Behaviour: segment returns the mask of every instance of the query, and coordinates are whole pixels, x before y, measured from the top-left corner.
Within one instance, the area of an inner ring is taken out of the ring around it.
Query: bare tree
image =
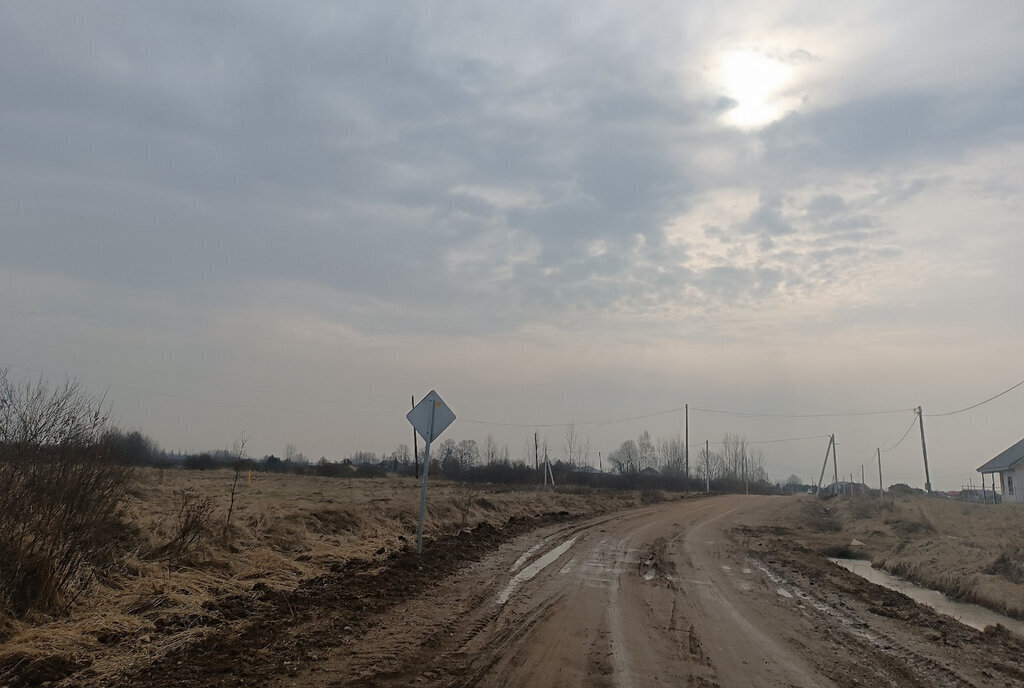
[[[725,477],[734,480],[747,480],[748,449],[745,437],[729,433],[726,433],[723,439],[722,448],[722,456],[724,464]]]
[[[720,455],[710,451],[705,447],[700,450],[698,458],[697,471],[699,478],[708,482],[719,479],[722,475],[723,463]]]
[[[657,454],[655,448],[648,431],[644,430],[640,434],[636,443],[638,453],[637,457],[638,465],[638,470],[643,470],[646,468],[653,468],[657,466]]]
[[[495,443],[492,435],[488,434],[485,440],[484,451],[484,461],[488,464],[493,464],[499,461],[500,453],[497,444]]]
[[[0,553],[0,604],[20,614],[34,607],[54,609],[70,597],[71,602],[89,583],[92,577],[83,575],[85,569],[104,565],[116,545],[121,510],[128,498],[131,473],[127,467],[112,464],[102,439],[110,417],[103,398],[90,395],[76,380],[52,387],[42,379],[14,383],[5,369],[0,369]]]
[[[224,534],[226,538],[230,524],[236,497],[237,486],[240,474],[245,464],[246,455],[245,448],[248,438],[243,432],[239,440],[235,444],[233,452],[235,459],[233,463],[234,474],[230,494],[230,501],[226,519]]]
[[[578,458],[579,442],[574,425],[570,424],[565,429],[564,451],[566,456],[567,461],[571,466],[575,466]]]
[[[639,452],[636,441],[630,439],[622,442],[619,448],[609,453],[608,458],[612,466],[614,471],[622,475],[636,474],[639,470]]]
[[[658,459],[666,475],[679,476],[685,474],[685,447],[682,438],[678,434],[668,439],[662,439],[657,442],[657,449]]]

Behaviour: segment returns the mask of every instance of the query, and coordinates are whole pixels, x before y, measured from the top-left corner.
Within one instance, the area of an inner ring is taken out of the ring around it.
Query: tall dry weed
[[[175,492],[173,513],[157,524],[157,528],[161,530],[167,520],[171,521],[168,540],[153,550],[152,557],[168,559],[171,563],[182,563],[185,558],[195,553],[200,546],[210,539],[213,532],[216,509],[211,498],[193,489],[189,488]]]

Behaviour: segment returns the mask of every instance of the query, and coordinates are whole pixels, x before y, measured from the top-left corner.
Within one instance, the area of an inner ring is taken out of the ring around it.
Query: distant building
[[[959,491],[951,491],[947,493],[949,497],[960,501],[980,503],[1001,503],[1001,497],[990,489],[970,488],[965,488]]]
[[[857,483],[845,481],[841,481],[824,487],[823,486],[818,496],[825,497],[830,497],[842,495],[855,496],[870,495],[873,491],[870,487],[863,483]]]
[[[976,470],[982,474],[983,481],[986,475],[999,475],[1000,492],[1005,503],[1024,503],[1024,438],[981,466]]]

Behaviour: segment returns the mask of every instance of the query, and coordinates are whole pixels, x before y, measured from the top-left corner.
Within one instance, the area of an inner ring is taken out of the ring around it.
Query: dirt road
[[[902,596],[867,583],[796,543],[786,528],[766,526],[788,498],[727,496],[671,502],[573,524],[551,525],[504,542],[448,575],[431,576],[431,565],[395,570],[367,572],[353,583],[361,593],[317,598],[306,613],[298,600],[289,601],[284,623],[249,623],[219,641],[223,663],[191,654],[178,660],[178,671],[150,675],[149,685],[189,684],[184,669],[195,669],[190,683],[231,685],[232,676],[241,683],[287,686],[900,686],[1024,686],[1024,639],[1004,631],[979,632],[940,616]],[[402,595],[403,581],[420,581],[414,594]],[[358,581],[390,591],[379,596]]]
[[[981,633],[935,615],[902,597],[864,583],[815,554],[793,546],[784,532],[743,528],[768,521],[780,498],[730,496],[660,505],[573,526],[554,528],[511,543],[459,575],[442,589],[399,610],[393,622],[353,643],[349,655],[316,672],[284,681],[285,685],[343,685],[339,675],[364,685],[599,686],[951,686],[1024,684],[1019,662],[1020,638]]]

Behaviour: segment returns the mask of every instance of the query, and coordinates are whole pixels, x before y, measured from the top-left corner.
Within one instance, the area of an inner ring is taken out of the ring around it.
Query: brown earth
[[[118,686],[499,686],[657,686],[1024,686],[1024,639],[1000,628],[980,632],[939,615],[901,595],[873,585],[830,563],[820,552],[847,553],[856,533],[859,553],[872,556],[928,549],[930,540],[949,540],[944,515],[914,503],[877,507],[799,497],[746,497],[736,495],[671,501],[587,518],[581,501],[571,509],[539,509],[537,503],[509,517],[470,518],[471,527],[436,528],[422,556],[403,545],[367,557],[337,557],[334,563],[290,586],[250,579],[206,591],[202,605],[186,614],[165,614],[156,596],[108,639],[111,650],[101,657],[55,652],[32,655],[6,677],[7,685]],[[484,498],[530,501],[530,493]],[[1016,558],[1003,556],[1004,567],[1014,576]],[[567,502],[595,498],[568,495]],[[140,646],[140,632],[153,635]]]
[[[141,469],[128,512],[130,521],[122,556],[111,566],[82,573],[86,588],[64,614],[34,614],[20,620],[0,614],[0,686],[55,684],[75,686],[88,682],[110,683],[186,654],[232,630],[245,619],[263,620],[269,625],[280,605],[307,608],[324,587],[328,596],[357,572],[384,569],[401,560],[415,540],[420,484],[411,478],[356,479],[253,473],[241,473],[237,484],[229,470],[195,471]],[[468,556],[480,556],[481,547],[548,520],[581,517],[631,507],[662,495],[561,489],[556,491],[464,485],[432,479],[425,532],[427,540],[459,542],[458,553],[445,562],[442,575],[455,569]],[[501,538],[478,538],[489,527],[500,528]],[[237,488],[229,525],[227,519],[233,483]],[[478,524],[486,524],[471,537],[465,532]]]
[[[822,500],[808,498],[791,501],[775,518],[775,524],[795,529],[804,545],[830,555],[871,560],[874,566],[944,593],[954,599],[974,603],[1015,618],[1024,619],[1024,509],[1012,504],[991,505],[961,502],[918,495],[906,495],[880,499],[868,496]]]

